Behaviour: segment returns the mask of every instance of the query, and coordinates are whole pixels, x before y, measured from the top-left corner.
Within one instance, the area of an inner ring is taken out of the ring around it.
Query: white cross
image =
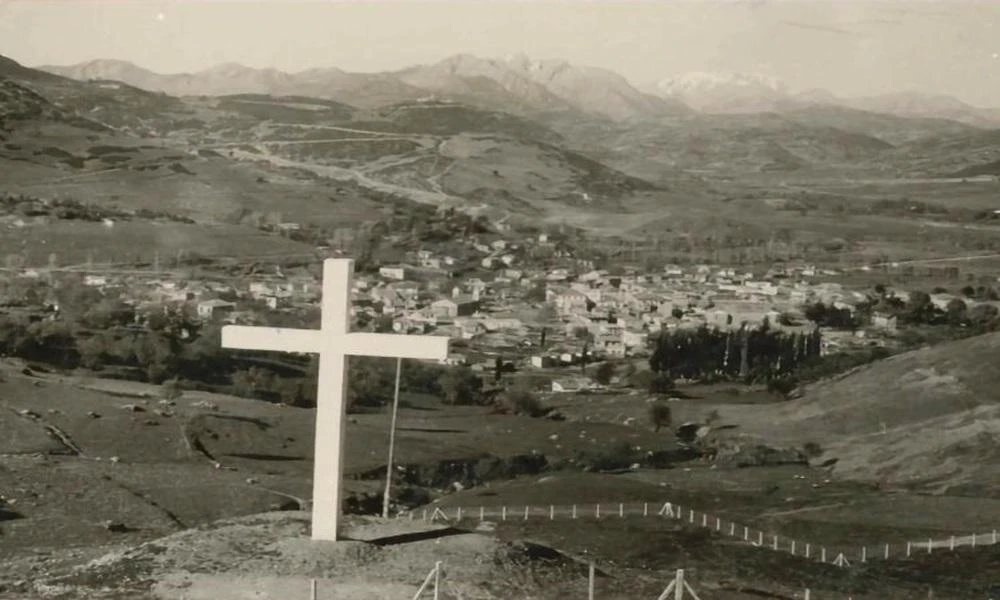
[[[350,283],[353,270],[353,259],[328,259],[324,262],[321,322],[320,330],[235,326],[227,326],[222,328],[222,347],[233,348],[319,354],[319,362],[314,461],[312,539],[317,540],[337,540],[341,510],[341,489],[345,432],[346,359],[348,355],[426,359],[445,359],[448,352],[448,336],[411,336],[388,334],[350,333]]]

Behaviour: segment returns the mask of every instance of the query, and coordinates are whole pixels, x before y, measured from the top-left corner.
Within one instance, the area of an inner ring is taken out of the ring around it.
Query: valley
[[[32,69],[0,56],[0,571],[0,597],[130,598],[231,597],[323,576],[352,597],[411,596],[437,554],[454,563],[457,597],[581,597],[591,560],[601,568],[600,598],[656,597],[673,569],[686,568],[707,599],[795,598],[808,586],[818,598],[981,598],[996,591],[999,545],[839,566],[766,550],[685,522],[621,518],[451,521],[449,536],[383,548],[357,539],[318,558],[303,548],[312,488],[316,361],[305,356],[223,351],[219,335],[222,324],[316,327],[319,265],[324,258],[355,258],[352,325],[356,330],[450,336],[452,353],[441,363],[408,362],[404,369],[391,508],[399,528],[424,510],[669,502],[846,554],[995,530],[1000,516],[994,369],[1000,324],[997,117],[989,110],[925,99],[893,112],[891,99],[790,98],[765,81],[729,81],[708,95],[705,78],[640,90],[612,71],[517,57],[502,60],[460,55],[436,64],[368,75],[324,68],[292,74],[228,64],[201,73],[162,75],[120,61]],[[392,372],[387,361],[351,362],[344,504],[353,528],[379,527],[389,434]],[[734,84],[758,90],[739,104]],[[379,559],[394,564],[391,576],[379,573]]]

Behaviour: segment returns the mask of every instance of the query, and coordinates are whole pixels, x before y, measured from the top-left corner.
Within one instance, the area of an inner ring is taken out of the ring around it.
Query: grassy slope
[[[0,487],[27,518],[3,523],[0,553],[12,558],[23,548],[80,547],[147,539],[220,518],[260,512],[285,499],[271,489],[301,498],[310,496],[313,413],[216,395],[187,392],[167,416],[157,415],[155,398],[142,413],[124,410],[121,405],[143,401],[128,395],[157,392],[140,384],[80,380],[78,384],[106,391],[83,389],[50,375],[24,379],[10,366],[0,387],[4,410],[29,408],[66,434],[84,454],[83,458],[28,455],[50,444],[37,423],[20,417],[0,420],[21,442],[1,448],[6,453],[0,471]],[[469,489],[443,498],[442,506],[510,505],[669,500],[772,532],[842,548],[980,529],[996,521],[999,505],[947,497],[889,496],[855,485],[825,481],[823,471],[796,467],[730,470],[692,467],[616,475],[562,471]],[[841,572],[768,552],[743,548],[683,526],[610,518],[600,523],[533,520],[530,527],[509,522],[501,527],[500,537],[534,539],[579,556],[586,552],[613,567],[619,580],[639,582],[622,594],[648,593],[660,580],[652,574],[683,565],[710,587],[729,580],[787,592],[797,582],[830,591],[892,590],[905,599],[902,590],[915,588],[880,576],[844,579]],[[412,398],[415,408],[402,409],[397,445],[402,461],[410,463],[541,452],[553,458],[627,439],[648,449],[666,443],[667,437],[642,428],[612,424],[624,407],[605,408],[597,397],[571,411],[569,399],[561,410],[582,420],[559,422],[484,414],[483,409],[443,407],[428,399]],[[388,415],[352,415],[348,428],[347,470],[357,474],[381,466],[386,449]],[[686,411],[697,416],[700,402],[735,402],[761,413],[763,398],[734,397],[721,390],[704,398],[693,397]],[[182,432],[201,443],[225,467],[217,470],[203,454],[187,449]],[[100,527],[105,519],[122,521],[140,530],[126,535],[113,534]],[[377,493],[381,482],[347,480],[347,491]],[[913,577],[920,569],[908,566],[904,579]],[[198,401],[210,401],[215,407],[198,407]]]
[[[1000,334],[988,334],[899,355],[830,380],[805,387],[802,399],[756,411],[727,408],[724,414],[730,421],[743,423],[746,429],[769,438],[796,442],[815,441],[826,449],[825,458],[839,458],[833,472],[845,477],[887,481],[893,484],[923,483],[934,489],[953,488],[997,494],[1000,459],[996,441],[1000,435],[1000,409],[996,402],[997,371],[995,365],[1000,349]]]

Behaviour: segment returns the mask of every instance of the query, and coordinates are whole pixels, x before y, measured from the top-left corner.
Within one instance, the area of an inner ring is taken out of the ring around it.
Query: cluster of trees
[[[88,204],[70,198],[61,198],[46,200],[22,194],[2,194],[0,198],[0,212],[7,214],[16,214],[27,217],[50,216],[66,220],[75,220],[95,222],[105,219],[125,220],[135,218],[152,220],[161,219],[187,223],[195,223],[192,219],[166,212],[147,209],[127,210],[108,206]]]
[[[835,329],[853,330],[861,325],[860,319],[853,314],[851,310],[845,308],[841,309],[831,305],[827,305],[821,302],[816,302],[805,307],[803,313],[806,318],[820,326]]]
[[[699,380],[725,379],[737,377],[752,381],[764,381],[790,373],[807,361],[820,355],[821,335],[817,329],[809,333],[789,333],[772,329],[766,321],[761,328],[753,329],[743,327],[736,331],[705,327],[662,332],[658,337],[649,363],[653,372],[674,379],[680,377]]]
[[[967,301],[957,297],[950,300],[944,308],[937,307],[926,292],[916,291],[910,293],[908,300],[904,301],[898,297],[887,292],[884,286],[878,284],[875,289],[876,297],[856,307],[854,312],[818,302],[806,306],[803,311],[806,318],[822,327],[847,330],[853,330],[868,322],[874,312],[896,317],[901,324],[917,326],[928,325],[944,325],[956,327],[971,327],[980,330],[991,330],[996,327],[997,311],[995,306],[988,304],[976,304],[970,307]],[[983,301],[996,300],[998,295],[992,288],[981,286],[977,288],[968,285],[960,291],[967,299]]]
[[[958,297],[951,299],[943,309],[933,304],[928,293],[920,291],[913,291],[905,302],[895,296],[882,294],[878,299],[865,308],[866,312],[879,312],[896,316],[900,322],[912,325],[948,325],[956,327],[972,327],[986,330],[990,330],[997,317],[997,308],[989,304],[977,304],[970,307],[966,301]],[[991,300],[995,295],[992,289],[981,286],[978,290],[968,286],[961,291],[968,299]]]
[[[102,296],[98,290],[68,278],[57,288],[52,288],[33,280],[12,280],[1,290],[8,306],[37,306],[48,298],[59,303],[60,311],[43,313],[18,309],[12,314],[0,314],[0,353],[62,368],[86,368],[117,377],[132,378],[156,384],[170,381],[173,386],[198,387],[302,407],[315,406],[317,361],[315,356],[277,356],[271,353],[227,350],[221,347],[221,323],[202,323],[193,313],[178,309],[157,308],[144,315],[137,315],[135,309],[121,300]],[[488,401],[482,378],[467,367],[451,367],[404,360],[401,375],[401,390],[436,395],[453,404],[482,404]],[[349,361],[349,401],[354,409],[380,406],[392,399],[395,382],[395,360],[353,357]],[[271,315],[269,325],[290,327],[315,327],[320,317],[315,311],[298,317]],[[377,330],[392,326],[380,320],[369,324]]]

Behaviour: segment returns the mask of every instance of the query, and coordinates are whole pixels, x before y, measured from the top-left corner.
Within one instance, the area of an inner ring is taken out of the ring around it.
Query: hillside
[[[805,387],[801,397],[760,418],[771,423],[755,422],[749,428],[763,435],[818,443],[826,450],[821,460],[837,459],[832,471],[839,477],[885,482],[895,486],[918,484],[927,489],[977,492],[1000,495],[1000,401],[996,394],[1000,374],[995,367],[1000,354],[1000,333],[993,333],[901,354],[833,379]]]
[[[965,132],[957,132],[926,137],[899,148],[899,161],[908,164],[911,169],[932,176],[938,177],[955,173],[964,173],[967,168],[975,169],[981,166],[1000,160],[1000,129],[979,129]],[[987,166],[987,172],[976,172],[973,174],[989,174]]]
[[[40,197],[84,197],[92,203],[163,212],[205,224],[231,224],[231,215],[262,215],[279,210],[285,220],[323,225],[351,223],[377,218],[387,194],[426,203],[466,206],[531,217],[561,218],[569,207],[599,214],[627,213],[629,198],[656,191],[654,186],[563,147],[563,137],[541,124],[512,114],[452,102],[430,101],[396,103],[371,110],[324,98],[252,94],[180,99],[107,80],[76,81],[24,68],[9,60],[9,71],[16,72],[24,83],[6,82],[3,103],[7,123],[17,118],[19,134],[10,131],[0,153],[0,162],[8,166],[4,192]],[[69,230],[82,243],[93,243],[84,226]],[[192,245],[214,254],[218,245],[205,242]],[[172,251],[171,243],[146,250]],[[170,239],[190,239],[191,231]],[[275,196],[282,197],[281,207],[272,205]],[[90,68],[88,75],[108,75]],[[119,64],[112,71],[129,73]],[[333,213],[329,208],[333,201],[340,207]]]
[[[656,185],[626,174],[564,147],[563,137],[541,124],[513,115],[450,102],[428,101],[396,104],[373,110],[351,110],[340,105],[331,108],[319,100],[277,98],[258,96],[221,97],[212,106],[229,116],[208,123],[200,139],[201,147],[243,160],[295,168],[343,181],[351,180],[361,185],[435,204],[482,206],[517,214],[559,216],[570,206],[600,212],[629,212],[628,203],[633,195],[656,191]]]
[[[807,126],[821,126],[834,128],[853,133],[873,136],[895,145],[922,140],[935,136],[945,136],[969,134],[978,131],[976,127],[953,120],[934,118],[902,117],[889,114],[829,105],[816,105],[779,111],[782,117]]]
[[[561,121],[553,127],[576,146],[605,148],[609,152],[602,157],[617,168],[630,172],[629,164],[654,162],[663,168],[688,170],[693,173],[716,173],[727,177],[740,172],[786,172],[812,169],[869,167],[872,158],[891,152],[893,148],[891,144],[872,135],[820,124],[809,124],[774,113],[740,115],[702,115],[686,118],[664,119],[653,125],[606,127],[590,123]]]

